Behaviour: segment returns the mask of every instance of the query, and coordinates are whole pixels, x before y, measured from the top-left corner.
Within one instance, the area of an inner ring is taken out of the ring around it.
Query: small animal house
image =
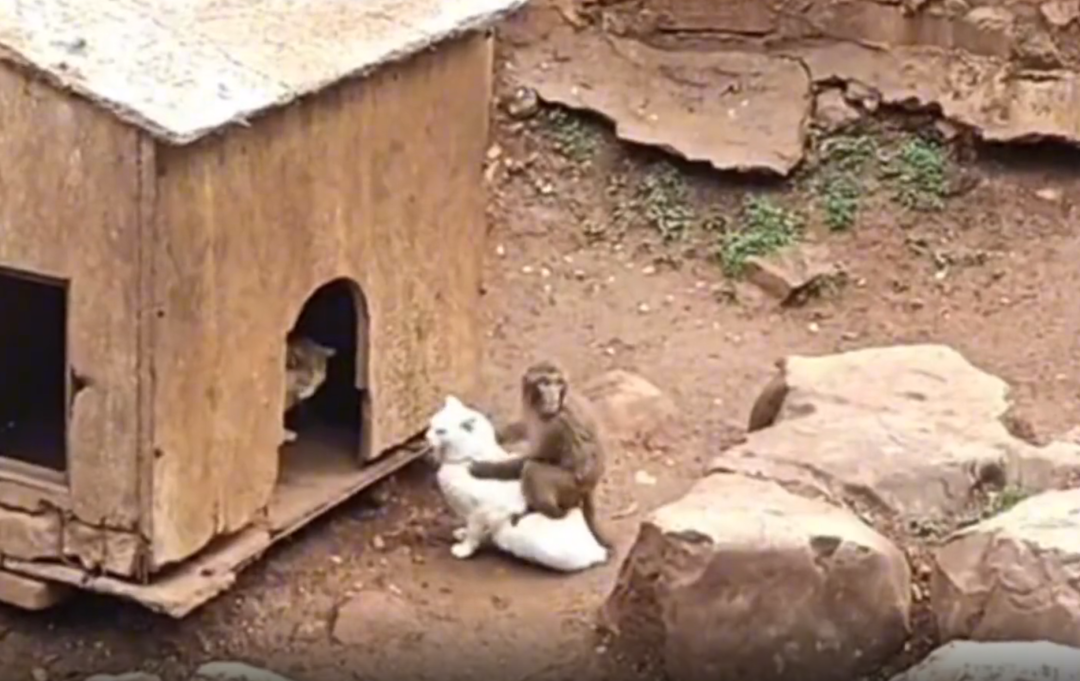
[[[477,384],[481,336],[477,320],[485,224],[482,167],[488,136],[494,52],[487,27],[522,0],[441,0],[154,2],[40,0],[0,6],[0,467],[0,600],[41,608],[65,585],[121,596],[179,618],[231,586],[238,571],[277,540],[418,456],[413,442],[448,391],[468,396]]]

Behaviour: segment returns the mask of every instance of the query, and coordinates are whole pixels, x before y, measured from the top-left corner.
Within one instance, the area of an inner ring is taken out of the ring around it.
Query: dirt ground
[[[692,428],[668,448],[616,453],[600,502],[623,556],[644,513],[684,491],[707,459],[743,425],[755,392],[769,377],[776,359],[788,353],[823,353],[881,344],[934,341],[953,345],[979,366],[1011,382],[1020,411],[1044,438],[1080,423],[1080,308],[1069,302],[1080,288],[1080,235],[1076,231],[1080,181],[1076,154],[1055,150],[979,151],[954,170],[963,189],[938,212],[911,214],[883,197],[868,197],[853,228],[837,234],[818,229],[819,240],[848,271],[849,285],[800,307],[782,308],[747,285],[733,286],[706,253],[711,235],[703,230],[666,244],[649,228],[597,231],[596,224],[612,224],[628,193],[613,178],[633,187],[655,155],[621,145],[602,127],[589,122],[591,159],[572,163],[553,147],[562,143],[540,116],[525,123],[509,119],[500,107],[495,128],[485,309],[489,361],[485,407],[501,418],[513,411],[518,373],[532,359],[552,356],[577,377],[617,367],[640,373],[660,387],[685,410]],[[579,676],[582,669],[647,678],[650,669],[628,669],[593,630],[594,613],[609,590],[619,563],[572,577],[551,576],[489,554],[462,563],[449,556],[449,526],[428,471],[419,465],[325,518],[276,549],[243,574],[236,588],[179,623],[132,606],[87,595],[46,614],[0,609],[0,661],[12,679],[77,679],[93,673],[147,670],[174,680],[209,660],[244,660],[302,680],[402,676],[474,677],[481,672],[512,680]],[[768,187],[694,168],[679,168],[688,185],[687,204],[718,215],[735,214],[746,195],[768,192],[790,207],[808,200],[802,180]],[[393,596],[394,607],[366,609],[345,645],[330,636],[338,606],[364,589]],[[503,72],[499,96],[512,92]],[[942,270],[943,258],[960,264]]]

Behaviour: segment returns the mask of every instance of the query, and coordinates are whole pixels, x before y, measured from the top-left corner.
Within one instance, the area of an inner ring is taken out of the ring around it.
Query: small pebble
[[[656,269],[653,265],[648,265],[642,269],[642,274],[648,276],[652,275],[656,273]]]
[[[820,331],[820,325],[815,322],[811,322],[807,327],[808,331],[815,334]]]
[[[522,267],[521,272],[524,274],[530,274],[534,271],[532,266],[527,265]]]
[[[550,277],[551,275],[551,271],[549,268],[545,267],[541,267],[540,272],[541,277],[546,278]]]
[[[586,276],[585,270],[577,269],[573,273],[574,277],[579,280],[585,280]]]
[[[1035,195],[1039,198],[1046,201],[1056,203],[1061,201],[1062,197],[1062,193],[1060,189],[1052,188],[1043,188],[1036,191]]]
[[[646,303],[640,303],[637,308],[637,311],[641,314],[646,314],[650,312],[650,306]]]
[[[505,257],[506,253],[505,247],[501,244],[496,247],[495,252],[498,257]]]
[[[640,485],[649,486],[653,486],[657,484],[657,479],[645,470],[640,470],[635,473],[635,482]]]

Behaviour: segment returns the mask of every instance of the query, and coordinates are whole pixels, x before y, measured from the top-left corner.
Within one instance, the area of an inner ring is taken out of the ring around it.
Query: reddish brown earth
[[[980,367],[1011,382],[1021,412],[1044,437],[1080,424],[1080,291],[1079,172],[1076,154],[1030,150],[1005,154],[975,153],[956,171],[967,191],[948,199],[944,211],[924,215],[904,213],[885,197],[871,196],[852,231],[820,237],[851,277],[848,287],[800,307],[781,309],[746,286],[731,287],[716,264],[703,255],[712,236],[702,231],[667,246],[645,227],[591,240],[586,223],[607,224],[629,190],[606,191],[611,177],[624,174],[630,187],[642,175],[644,153],[626,148],[603,131],[591,164],[584,168],[556,154],[541,122],[511,122],[500,108],[494,134],[499,156],[492,176],[485,312],[488,348],[486,408],[503,418],[514,408],[518,372],[535,357],[553,357],[577,377],[616,367],[638,372],[662,388],[684,409],[694,427],[667,449],[615,456],[601,503],[624,556],[644,512],[677,496],[701,470],[702,462],[744,424],[755,391],[769,378],[776,358],[789,353],[824,353],[879,344],[930,341],[952,344]],[[461,563],[450,556],[447,520],[428,473],[418,466],[381,487],[382,511],[358,499],[267,555],[243,575],[235,589],[179,623],[131,606],[86,595],[52,612],[36,614],[0,609],[0,660],[11,679],[76,679],[96,672],[153,671],[167,679],[182,678],[202,662],[217,659],[244,660],[302,679],[374,678],[404,660],[427,665],[431,676],[460,669],[462,676],[497,661],[505,678],[552,678],[590,670],[618,676],[649,676],[649,669],[631,670],[594,634],[593,616],[614,578],[617,565],[571,577],[553,577],[492,555]],[[797,206],[807,197],[806,183],[798,180],[768,189],[728,176],[687,168],[691,206],[732,216],[746,195],[771,190],[784,205]],[[365,587],[392,598],[375,598],[361,620],[349,619],[350,644],[334,643],[330,633],[339,605]],[[932,258],[911,245],[919,239],[951,255],[984,252],[983,263],[951,268],[939,279]],[[923,627],[912,646],[915,652],[927,648],[932,631]],[[530,161],[524,170],[508,174],[505,160]],[[1048,188],[1061,193],[1054,201],[1035,195]],[[643,470],[656,484],[641,484]]]

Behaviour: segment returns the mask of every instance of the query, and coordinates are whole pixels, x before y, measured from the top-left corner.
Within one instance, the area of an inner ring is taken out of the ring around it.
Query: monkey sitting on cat
[[[328,362],[336,353],[335,349],[320,344],[305,336],[299,335],[290,335],[287,339],[286,364],[285,412],[313,396],[320,386],[326,381]],[[294,442],[298,434],[287,428],[285,434],[285,442]]]
[[[526,511],[511,518],[512,524],[533,510],[554,519],[564,518],[570,510],[580,506],[587,524],[599,543],[610,549],[613,545],[597,525],[595,503],[596,488],[604,473],[605,463],[604,447],[596,420],[585,400],[570,392],[568,382],[560,369],[550,362],[540,362],[529,367],[522,377],[521,392],[523,419],[499,430],[497,438],[502,444],[527,439],[528,449],[524,455],[504,461],[476,461],[469,466],[473,477],[504,480],[520,478],[527,506]]]

